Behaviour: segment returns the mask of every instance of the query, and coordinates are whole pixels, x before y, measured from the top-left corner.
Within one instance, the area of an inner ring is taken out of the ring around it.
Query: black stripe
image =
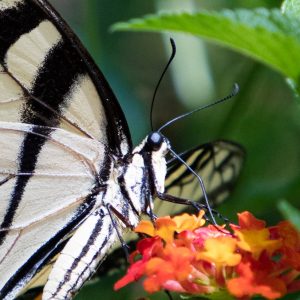
[[[220,152],[226,150],[229,156],[222,161],[219,166],[216,166],[216,171],[220,172],[220,170],[227,166],[230,160],[238,159],[242,165],[245,155],[245,151],[240,145],[230,141],[224,140],[220,140],[213,142],[204,144],[184,152],[179,155],[182,159],[186,160],[196,151],[202,151],[193,163],[199,164],[197,163],[202,160],[204,156],[208,154],[208,158],[207,158],[197,167],[202,169],[209,161],[212,158]],[[177,171],[182,165],[176,159],[172,159],[166,164],[168,165],[167,178]],[[183,177],[188,176],[189,171],[185,170],[181,175],[181,176],[176,179],[167,186],[166,189],[174,185],[179,184]],[[194,170],[198,169],[196,168],[194,167]]]
[[[143,184],[144,190],[143,194],[146,195],[148,194],[148,196],[155,195],[156,193],[155,178],[156,178],[152,162],[153,157],[152,156],[151,152],[141,150],[143,151],[139,152],[141,153],[143,158],[145,167],[144,169],[143,180]],[[144,200],[149,202],[150,199],[145,198],[147,199]]]
[[[36,125],[56,127],[59,123],[59,113],[66,104],[66,97],[79,75],[85,74],[85,67],[84,63],[80,61],[76,62],[77,53],[71,44],[61,41],[48,54],[44,64],[39,72],[32,89],[32,95],[51,107],[57,114],[42,105],[32,98],[27,101],[21,117],[22,122]],[[25,135],[18,159],[19,163],[18,173],[32,173],[34,172],[39,154],[49,135],[53,129],[42,127],[34,127],[32,131],[44,135],[42,136],[35,136],[30,133]],[[13,222],[14,217],[19,205],[28,182],[31,176],[18,176],[16,184],[11,197],[9,207],[4,217],[1,228],[9,228]],[[9,231],[2,231],[0,234],[0,246],[3,242],[5,237]]]
[[[94,245],[95,241],[102,229],[103,223],[103,217],[105,216],[102,209],[100,209],[99,214],[99,219],[95,225],[91,234],[85,245],[82,249],[79,255],[74,260],[71,266],[67,271],[64,277],[64,279],[58,286],[54,294],[52,294],[52,298],[55,298],[64,285],[68,282],[69,282],[74,269],[77,267],[79,263],[82,259],[87,254],[91,247],[92,246]],[[109,232],[106,232],[106,237],[101,246],[94,256],[93,256],[91,261],[90,262],[86,267],[82,273],[83,275],[86,269],[88,269],[90,264],[97,258],[101,252],[101,251],[108,241],[108,237],[109,237],[112,231],[113,226],[110,226],[110,228]],[[81,277],[79,275],[77,279],[66,294],[67,296],[69,292],[74,292],[73,290],[76,286]]]
[[[49,19],[54,23],[66,40],[70,42],[76,50],[79,56],[76,60],[82,60],[85,64],[89,74],[94,84],[101,99],[101,103],[105,111],[107,122],[106,133],[110,150],[118,156],[123,156],[120,145],[122,141],[127,143],[130,153],[132,149],[132,143],[128,125],[123,112],[112,90],[104,76],[95,63],[92,58],[78,38],[51,5],[43,0],[35,0],[42,10],[47,14]],[[125,137],[125,141],[121,140]]]
[[[28,1],[24,0],[21,4],[19,4],[15,7],[8,9],[4,10],[0,10],[0,63],[4,64],[4,59],[6,54],[9,47],[18,40],[20,36],[31,31],[33,29],[43,20],[45,19],[45,16],[40,9]]]
[[[66,43],[65,41],[61,41],[49,52],[43,65],[34,83],[34,85],[31,91],[32,96],[38,99],[50,107],[59,114],[63,107],[67,105],[66,101],[66,97],[71,88],[78,78],[78,76],[86,74],[86,69],[84,63],[78,59],[78,56],[75,50],[70,43]],[[58,115],[54,113],[46,107],[37,102],[33,97],[27,103],[23,113],[22,120],[25,123],[29,123],[38,125],[57,126],[59,122]]]
[[[103,161],[103,165],[100,164],[99,167],[100,173],[99,171],[98,178],[97,178],[99,186],[104,185],[102,184],[107,184],[108,179],[110,178],[111,170],[110,170],[112,163],[112,157],[108,148],[106,146],[104,149],[104,153],[102,153],[103,158],[104,157]],[[103,198],[105,196],[104,194]]]
[[[45,137],[39,136],[30,133],[26,134],[26,135],[21,148],[21,153],[18,159],[20,163],[18,172],[23,173],[32,173],[34,170],[37,158],[37,155],[40,151],[45,141]],[[16,212],[19,205],[27,183],[31,176],[18,176],[14,188],[10,201],[8,210],[7,210],[5,215],[1,224],[1,228],[7,228],[11,225]],[[47,136],[49,133],[49,129],[44,127],[37,127],[33,128],[33,132]],[[5,237],[10,231],[0,231],[0,246],[3,242]]]
[[[3,287],[0,292],[0,299],[4,298],[18,285],[22,284],[22,282],[25,278],[29,280],[25,282],[25,284],[52,258],[61,251],[60,243],[61,239],[65,237],[69,233],[90,213],[93,208],[95,203],[95,199],[97,195],[92,195],[86,199],[85,203],[78,208],[76,216],[62,229],[54,236],[50,239],[31,256],[25,264],[20,267],[17,271],[6,283]]]
[[[126,174],[127,168],[125,165],[124,170],[122,175],[118,177],[118,184],[120,188],[121,193],[123,197],[124,202],[122,206],[122,211],[121,213],[125,220],[128,222],[129,214],[129,205],[135,214],[138,215],[138,213],[132,202],[128,192],[127,190],[124,174]],[[142,202],[142,199],[141,200]]]
[[[213,157],[214,153],[214,150],[212,145],[207,144],[205,145],[195,149],[190,150],[182,154],[180,154],[180,156],[183,160],[187,161],[191,155],[192,156],[196,151],[201,151],[196,157],[190,165],[190,167],[198,173],[206,166]],[[164,188],[166,188],[166,190],[175,185],[180,185],[180,184],[186,177],[191,176],[192,173],[187,169],[178,161],[174,161],[174,165],[171,165],[168,169],[166,178],[173,176],[171,175],[174,173],[180,168],[184,167],[184,171]],[[207,159],[204,157],[208,155]],[[205,158],[205,160],[202,159]]]
[[[91,260],[90,264],[87,265],[86,266],[82,273],[84,274],[87,269],[89,269],[89,267],[92,262],[97,259],[97,258],[101,252],[103,248],[106,245],[113,230],[115,230],[116,229],[112,226],[110,226],[109,229],[107,237],[106,237],[98,251],[95,254]],[[70,293],[71,294],[72,294],[74,287],[77,286],[79,280],[81,279],[80,276],[79,276],[73,286],[68,290],[67,295]],[[102,258],[98,263],[97,267],[99,267],[103,261],[107,257],[107,253],[105,253]],[[92,273],[89,275],[91,276],[94,274]],[[83,285],[86,282],[82,282]],[[96,271],[96,268],[95,269]]]

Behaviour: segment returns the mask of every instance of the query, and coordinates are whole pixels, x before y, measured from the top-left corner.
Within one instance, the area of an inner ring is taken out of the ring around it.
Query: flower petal
[[[172,219],[176,224],[176,232],[180,233],[181,232],[187,230],[193,231],[194,230],[198,228],[203,226],[205,223],[205,219],[204,221],[203,217],[205,213],[203,210],[200,210],[198,216],[185,213],[178,216],[173,217]]]

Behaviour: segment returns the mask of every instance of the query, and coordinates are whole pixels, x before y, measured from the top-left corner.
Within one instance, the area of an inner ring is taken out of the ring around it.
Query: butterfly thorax
[[[166,165],[166,159],[165,157],[168,152],[169,147],[169,141],[159,133],[155,132],[152,132],[134,149],[129,160],[126,168],[126,172],[124,177],[126,185],[129,188],[131,199],[134,199],[133,203],[139,213],[149,213],[150,206],[152,208],[153,204],[152,200],[157,192],[164,193],[164,183],[167,170]]]
[[[148,214],[153,207],[153,198],[157,192],[164,193],[164,184],[166,173],[166,161],[165,157],[168,151],[169,145],[169,141],[159,134],[155,133],[151,133],[129,154],[124,158],[116,160],[113,165],[110,179],[108,184],[109,188],[106,193],[103,200],[105,204],[111,204],[123,218],[125,223],[131,227],[136,226],[141,214]],[[156,134],[157,143],[151,139]]]

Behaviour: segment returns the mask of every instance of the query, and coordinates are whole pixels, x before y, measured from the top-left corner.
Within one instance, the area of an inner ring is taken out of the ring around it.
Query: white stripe
[[[40,67],[41,67],[49,52],[61,39],[61,35],[53,24],[48,21],[43,21],[34,29],[30,32],[21,36],[8,50],[6,57],[6,64],[9,72],[11,72],[24,87],[30,89],[38,73]]]
[[[1,0],[0,3],[0,10],[3,10],[16,7],[17,5],[22,3],[24,1],[22,0]]]
[[[144,199],[143,200],[144,192],[142,189],[144,182],[144,171],[145,165],[143,157],[139,153],[135,153],[132,158],[131,164],[129,164],[124,175],[125,187],[132,204],[135,207],[136,211],[141,212],[144,207],[142,207]],[[129,220],[134,220],[134,214],[133,216],[129,216]],[[133,223],[134,226],[138,225]],[[131,214],[131,210],[128,212]],[[121,209],[123,208],[118,208]]]
[[[72,87],[68,96],[67,97],[67,102],[68,106],[63,112],[64,116],[90,135],[95,139],[102,142],[106,144],[107,143],[106,132],[106,128],[107,122],[101,100],[91,79],[88,75],[80,75]],[[62,122],[61,127],[69,131],[74,131],[74,128],[70,127],[70,125]]]
[[[25,99],[24,100],[23,92],[21,88],[4,70],[2,65],[0,65],[0,96],[1,94],[0,101],[0,120],[3,121],[18,122],[20,119],[20,112]]]
[[[0,104],[7,102],[11,102],[17,100],[18,100],[23,96],[23,92],[20,86],[3,70],[2,66],[1,65],[0,72],[0,96],[1,94],[0,100]],[[3,110],[2,106],[0,110]]]
[[[94,178],[91,174],[93,168],[97,173],[103,162],[103,145],[94,140],[83,138],[58,128],[50,136],[41,150],[35,169],[36,174],[29,179],[11,227],[17,228],[29,226],[21,232],[21,236],[17,239],[20,230],[11,230],[0,249],[1,270],[6,270],[0,274],[0,289],[16,272],[42,245],[59,231],[73,216],[78,206],[90,192],[94,182]],[[18,166],[17,160],[19,148],[27,132],[33,130],[31,125],[7,122],[0,122],[0,146],[2,150],[0,158],[0,172],[17,172]],[[0,186],[0,216],[2,220],[8,207],[10,198],[16,182],[15,177],[4,184]],[[53,176],[57,174],[62,175],[69,174],[69,177]],[[39,176],[39,172],[50,176]],[[81,177],[71,177],[82,173]],[[36,224],[31,224],[34,220]]]
[[[51,207],[57,208],[63,205],[67,205],[76,199],[89,193],[94,183],[94,174],[99,172],[99,168],[103,165],[103,145],[94,140],[83,138],[60,129],[56,129],[51,135],[41,150],[35,168],[35,176],[31,177],[22,196],[22,200],[19,206],[20,211],[30,211],[30,214],[23,213],[17,213],[14,219],[13,226],[19,227],[22,224],[27,224],[29,219],[41,218],[50,211],[49,203],[51,203]],[[18,156],[19,148],[27,132],[31,132],[31,126],[25,124],[0,122],[0,148],[3,149],[0,158],[0,173],[16,174],[18,169],[18,163],[16,159]],[[11,183],[14,179],[0,187],[1,194],[3,199],[0,203],[1,212],[5,212],[13,189]],[[43,173],[43,177],[38,175]]]
[[[1,197],[0,210],[0,218],[1,222],[3,220],[8,208],[9,208],[9,202],[12,189],[13,190],[16,183],[16,179],[14,177],[4,184],[0,186]],[[2,246],[1,248],[0,246],[0,261],[2,258],[2,256],[5,252],[7,250],[3,248],[6,248]],[[7,177],[7,176],[8,175],[4,176]],[[2,175],[1,178],[2,180]],[[1,281],[0,284],[1,286]]]
[[[84,281],[88,279],[99,263],[105,256],[107,252],[115,242],[117,239],[116,229],[111,230],[113,225],[107,210],[105,208],[101,208],[94,212],[79,228],[67,244],[58,258],[49,276],[47,283],[44,288],[42,300],[56,300],[71,299],[73,293],[77,291],[80,288]],[[93,231],[99,220],[102,220],[102,225],[100,231],[94,239],[92,244],[89,244],[89,239],[92,235]],[[76,268],[71,272],[69,280],[66,280],[66,276],[74,263],[79,257]],[[82,251],[85,246],[89,246],[83,257],[82,255]],[[101,217],[102,213],[105,213],[104,217]],[[102,212],[100,216],[100,211]]]

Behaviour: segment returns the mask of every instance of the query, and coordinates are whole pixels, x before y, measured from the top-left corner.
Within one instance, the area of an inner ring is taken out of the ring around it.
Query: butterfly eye
[[[164,141],[164,139],[162,135],[160,133],[156,132],[152,132],[152,133],[148,135],[147,143],[150,148],[152,151],[156,151],[160,149],[161,146]]]

